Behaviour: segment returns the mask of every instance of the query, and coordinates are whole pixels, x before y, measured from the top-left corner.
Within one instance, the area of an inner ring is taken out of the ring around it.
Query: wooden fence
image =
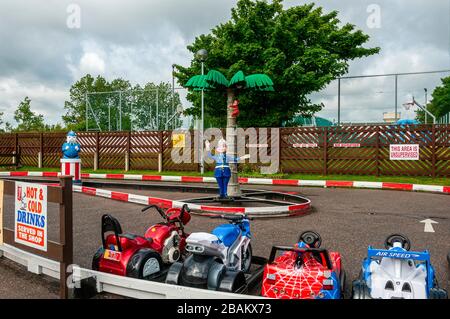
[[[279,172],[288,173],[378,175],[441,176],[450,176],[450,125],[428,125],[396,126],[348,126],[321,128],[304,127],[298,128],[281,128],[277,138],[280,163]],[[78,138],[82,148],[81,154],[83,168],[135,170],[199,171],[199,164],[194,161],[194,131],[189,131],[191,144],[187,150],[191,151],[191,162],[178,164],[172,160],[172,131],[148,131],[144,132],[79,132]],[[16,133],[0,135],[0,165],[6,165],[11,162],[14,154],[20,153],[20,164],[24,166],[51,167],[58,167],[61,156],[61,146],[65,139],[65,133]],[[389,158],[389,144],[420,144],[420,160],[394,161]],[[256,136],[244,136],[246,154],[253,146],[261,151],[260,129],[256,129]],[[247,160],[244,165],[240,165],[241,169],[254,169],[261,165],[268,165],[260,162],[251,164]],[[268,140],[270,145],[271,130],[268,129]],[[205,167],[210,170],[214,167],[210,164]]]

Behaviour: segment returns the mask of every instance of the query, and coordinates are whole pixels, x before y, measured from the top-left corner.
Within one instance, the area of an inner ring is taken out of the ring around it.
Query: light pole
[[[427,88],[424,88],[425,96],[425,108],[426,108],[428,103],[427,98]],[[425,113],[425,124],[427,124],[427,113]]]
[[[172,64],[172,113],[174,113],[175,109],[175,86],[174,88],[175,82],[175,74],[174,76],[175,70],[175,64]],[[174,129],[174,125],[172,125],[172,129]]]
[[[204,162],[203,145],[204,123],[204,90],[202,87],[201,94],[201,114],[200,135],[200,164],[201,174],[204,174]],[[200,49],[196,54],[197,59],[201,62],[201,75],[204,76],[204,63],[208,57],[208,53],[206,49]]]

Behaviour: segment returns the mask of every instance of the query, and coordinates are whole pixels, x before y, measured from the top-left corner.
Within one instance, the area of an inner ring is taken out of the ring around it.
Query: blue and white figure
[[[73,131],[68,132],[68,133],[66,137],[66,141],[62,146],[63,158],[66,159],[79,159],[79,153],[81,149],[80,145],[77,141],[77,136],[75,132]]]
[[[206,150],[208,153],[208,157],[213,159],[216,163],[214,171],[214,176],[216,180],[219,187],[219,198],[223,199],[228,197],[227,192],[228,183],[231,176],[230,163],[235,163],[242,159],[250,158],[250,155],[245,155],[241,157],[237,157],[226,154],[227,150],[227,144],[224,139],[220,139],[216,148],[216,155],[212,155],[210,149],[210,145],[209,141],[205,141]]]

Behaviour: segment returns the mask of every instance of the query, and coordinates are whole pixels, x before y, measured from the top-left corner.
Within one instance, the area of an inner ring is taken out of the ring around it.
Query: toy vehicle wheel
[[[250,271],[252,260],[252,248],[250,243],[249,243],[246,250],[243,253],[242,251],[241,262],[241,269],[245,272],[243,273],[247,273]]]
[[[371,299],[369,289],[365,281],[361,280],[355,280],[352,285],[352,299]]]
[[[308,245],[312,248],[319,248],[321,245],[322,241],[321,237],[317,232],[311,231],[306,231],[300,234],[298,242],[303,242]]]
[[[342,268],[341,270],[339,279],[340,281],[340,286],[341,294],[341,298],[344,298],[345,289],[346,287],[346,274],[344,270]]]
[[[222,279],[218,288],[219,291],[230,292],[243,292],[244,289],[245,291],[246,285],[246,281],[245,277],[244,272],[240,271],[226,271]]]
[[[439,288],[431,288],[429,294],[429,299],[448,299],[448,294],[446,290]]]
[[[411,247],[411,243],[409,239],[404,235],[400,234],[391,234],[391,235],[387,237],[384,244],[386,249],[388,249],[392,248],[395,242],[400,242],[405,250],[409,251]]]
[[[169,284],[178,285],[179,283],[180,276],[183,268],[183,264],[179,262],[174,262],[170,267],[166,277],[165,283]]]
[[[153,250],[149,249],[141,249],[131,257],[129,262],[127,266],[127,276],[140,279],[149,279],[155,275],[160,273],[163,263],[161,258],[159,254]]]
[[[92,261],[92,267],[91,265],[92,270],[98,271],[99,270],[99,266],[100,260],[104,253],[104,249],[103,247],[99,247],[99,248],[94,255]]]
[[[207,285],[208,289],[213,290],[217,290],[217,288],[222,278],[224,273],[226,272],[226,268],[223,264],[216,261],[214,261],[210,267],[208,273]]]

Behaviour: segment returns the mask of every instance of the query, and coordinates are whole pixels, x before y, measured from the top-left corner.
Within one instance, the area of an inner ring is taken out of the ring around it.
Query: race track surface
[[[351,281],[356,278],[360,270],[362,260],[366,254],[368,244],[382,249],[385,238],[392,233],[402,233],[408,236],[412,243],[412,250],[430,250],[440,286],[449,290],[449,271],[445,257],[450,250],[450,196],[426,193],[378,190],[321,188],[258,186],[242,187],[253,189],[266,189],[298,192],[312,200],[313,212],[305,216],[297,217],[255,220],[251,222],[253,236],[252,243],[254,255],[268,257],[272,245],[293,245],[302,231],[314,230],[320,233],[323,239],[322,246],[332,251],[339,251],[342,255],[344,268],[347,274],[347,298],[350,294]],[[154,210],[141,213],[141,205],[127,203],[81,194],[74,194],[74,263],[90,269],[92,255],[101,244],[100,231],[100,219],[103,213],[109,213],[119,219],[125,232],[143,234],[148,226],[162,220]],[[56,281],[27,273],[24,268],[4,259],[0,259],[0,298],[58,298],[58,285]],[[180,191],[170,192],[166,190],[135,190],[118,187],[112,188],[130,193],[173,199],[197,198],[199,194],[185,193]],[[194,215],[190,222],[186,227],[186,232],[203,231],[210,231],[222,221]],[[424,233],[424,224],[419,221],[430,218],[439,223],[433,225],[435,233]]]

